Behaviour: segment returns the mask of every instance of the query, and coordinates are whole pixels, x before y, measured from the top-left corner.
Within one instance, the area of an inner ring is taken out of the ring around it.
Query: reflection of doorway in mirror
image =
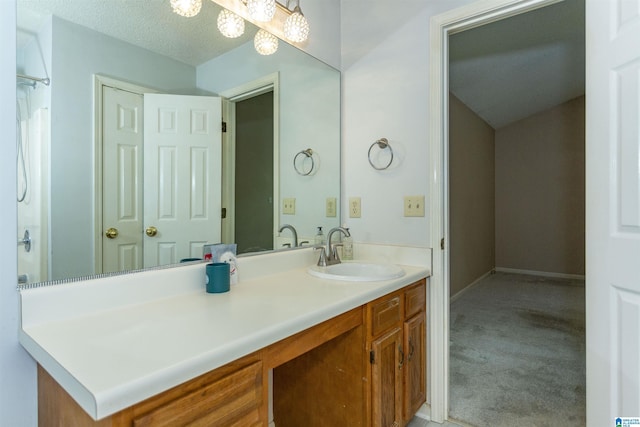
[[[236,244],[238,244],[238,253],[264,251],[273,249],[273,187],[274,183],[273,162],[273,90],[238,102],[236,104],[235,122],[236,138],[235,204]]]
[[[222,221],[222,243],[238,243],[238,254],[276,249],[276,240],[278,235],[280,166],[279,149],[279,73],[274,73],[223,92],[223,115],[227,131],[223,135],[223,183],[222,187],[223,209],[226,214]],[[236,147],[239,132],[241,138],[246,140],[241,148]],[[237,119],[238,105],[244,118]],[[260,201],[250,200],[253,192]],[[259,135],[254,139],[252,133]],[[261,141],[259,146],[251,147]],[[237,184],[237,179],[244,182]]]
[[[202,257],[202,244],[220,242],[221,167],[220,98],[142,93],[144,89],[124,90],[103,84],[99,90],[102,96],[99,118],[100,149],[99,172],[96,178],[101,195],[96,220],[100,243],[96,261],[97,272],[125,271],[177,263],[183,258]]]

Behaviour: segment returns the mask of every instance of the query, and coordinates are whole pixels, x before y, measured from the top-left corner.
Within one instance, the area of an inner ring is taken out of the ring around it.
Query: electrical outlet
[[[283,214],[292,215],[296,214],[295,213],[295,198],[284,198],[283,201]]]
[[[349,217],[354,218],[360,218],[361,216],[361,198],[359,197],[353,197],[349,198]]]
[[[419,196],[404,196],[404,217],[425,217],[425,210],[424,206],[425,202],[425,195]]]
[[[328,197],[330,198],[326,198],[326,217],[336,217],[337,215],[337,199],[334,197]]]

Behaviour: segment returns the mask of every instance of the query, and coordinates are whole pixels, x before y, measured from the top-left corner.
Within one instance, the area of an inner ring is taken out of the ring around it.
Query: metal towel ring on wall
[[[390,166],[393,161],[394,155],[393,151],[386,138],[381,138],[374,142],[370,147],[368,151],[368,160],[370,164],[374,169],[379,170],[385,170]],[[371,155],[371,150],[376,144],[381,150],[388,149],[390,153],[390,157],[389,161],[386,165],[381,167],[377,166],[372,162]]]
[[[313,151],[310,147],[297,153],[294,158],[293,162],[294,168],[299,175],[304,176],[308,176],[314,171],[315,167],[315,162],[313,156]],[[305,172],[304,168],[304,164],[307,159],[311,159],[311,166],[308,171]],[[297,164],[298,156],[304,155],[302,162],[300,169]]]

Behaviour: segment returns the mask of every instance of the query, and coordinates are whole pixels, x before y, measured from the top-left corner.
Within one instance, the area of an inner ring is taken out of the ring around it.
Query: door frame
[[[102,200],[103,196],[103,110],[103,87],[108,86],[116,89],[130,92],[142,95],[146,93],[157,93],[158,91],[148,87],[142,86],[99,74],[94,74],[93,77],[94,94],[93,92],[94,105],[93,109],[94,113],[94,216],[93,220],[94,226],[94,254],[95,274],[99,274],[103,273],[103,250],[102,246],[103,230],[102,212],[103,206]]]
[[[274,248],[278,231],[280,216],[279,175],[279,143],[280,139],[279,126],[279,71],[220,93],[223,98],[222,112],[223,116],[223,121],[227,123],[227,130],[223,133],[222,164],[223,171],[222,184],[222,205],[226,210],[226,217],[222,221],[222,243],[235,243],[235,164],[236,124],[235,111],[236,103],[271,91],[273,92],[273,215],[272,235]]]
[[[432,272],[430,279],[430,311],[431,315],[429,324],[430,372],[431,420],[441,423],[448,419],[449,405],[449,298],[450,286],[449,268],[450,262],[449,241],[448,124],[449,120],[448,103],[449,82],[448,37],[453,34],[557,3],[564,0],[482,0],[432,17],[430,21],[430,37],[429,60],[430,69],[429,96],[430,160],[428,165],[430,181],[429,185],[432,204],[430,211],[430,244],[433,249]],[[444,245],[441,251],[441,240],[444,239]]]

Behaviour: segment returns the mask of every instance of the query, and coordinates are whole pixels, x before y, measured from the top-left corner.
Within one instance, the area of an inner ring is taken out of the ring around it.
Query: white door
[[[144,139],[144,180],[145,184],[144,221],[144,267],[176,263],[185,258],[201,257],[203,244],[221,242],[221,98],[158,94],[144,94],[144,118],[145,122]]]
[[[143,99],[142,95],[108,87],[103,85],[103,170],[102,237],[103,273],[143,268],[142,247],[142,203],[143,191],[141,179],[142,175],[143,133],[142,117]]]
[[[586,0],[586,172],[586,270],[587,418],[589,427],[614,426],[616,417],[640,417],[640,102],[640,0]]]

